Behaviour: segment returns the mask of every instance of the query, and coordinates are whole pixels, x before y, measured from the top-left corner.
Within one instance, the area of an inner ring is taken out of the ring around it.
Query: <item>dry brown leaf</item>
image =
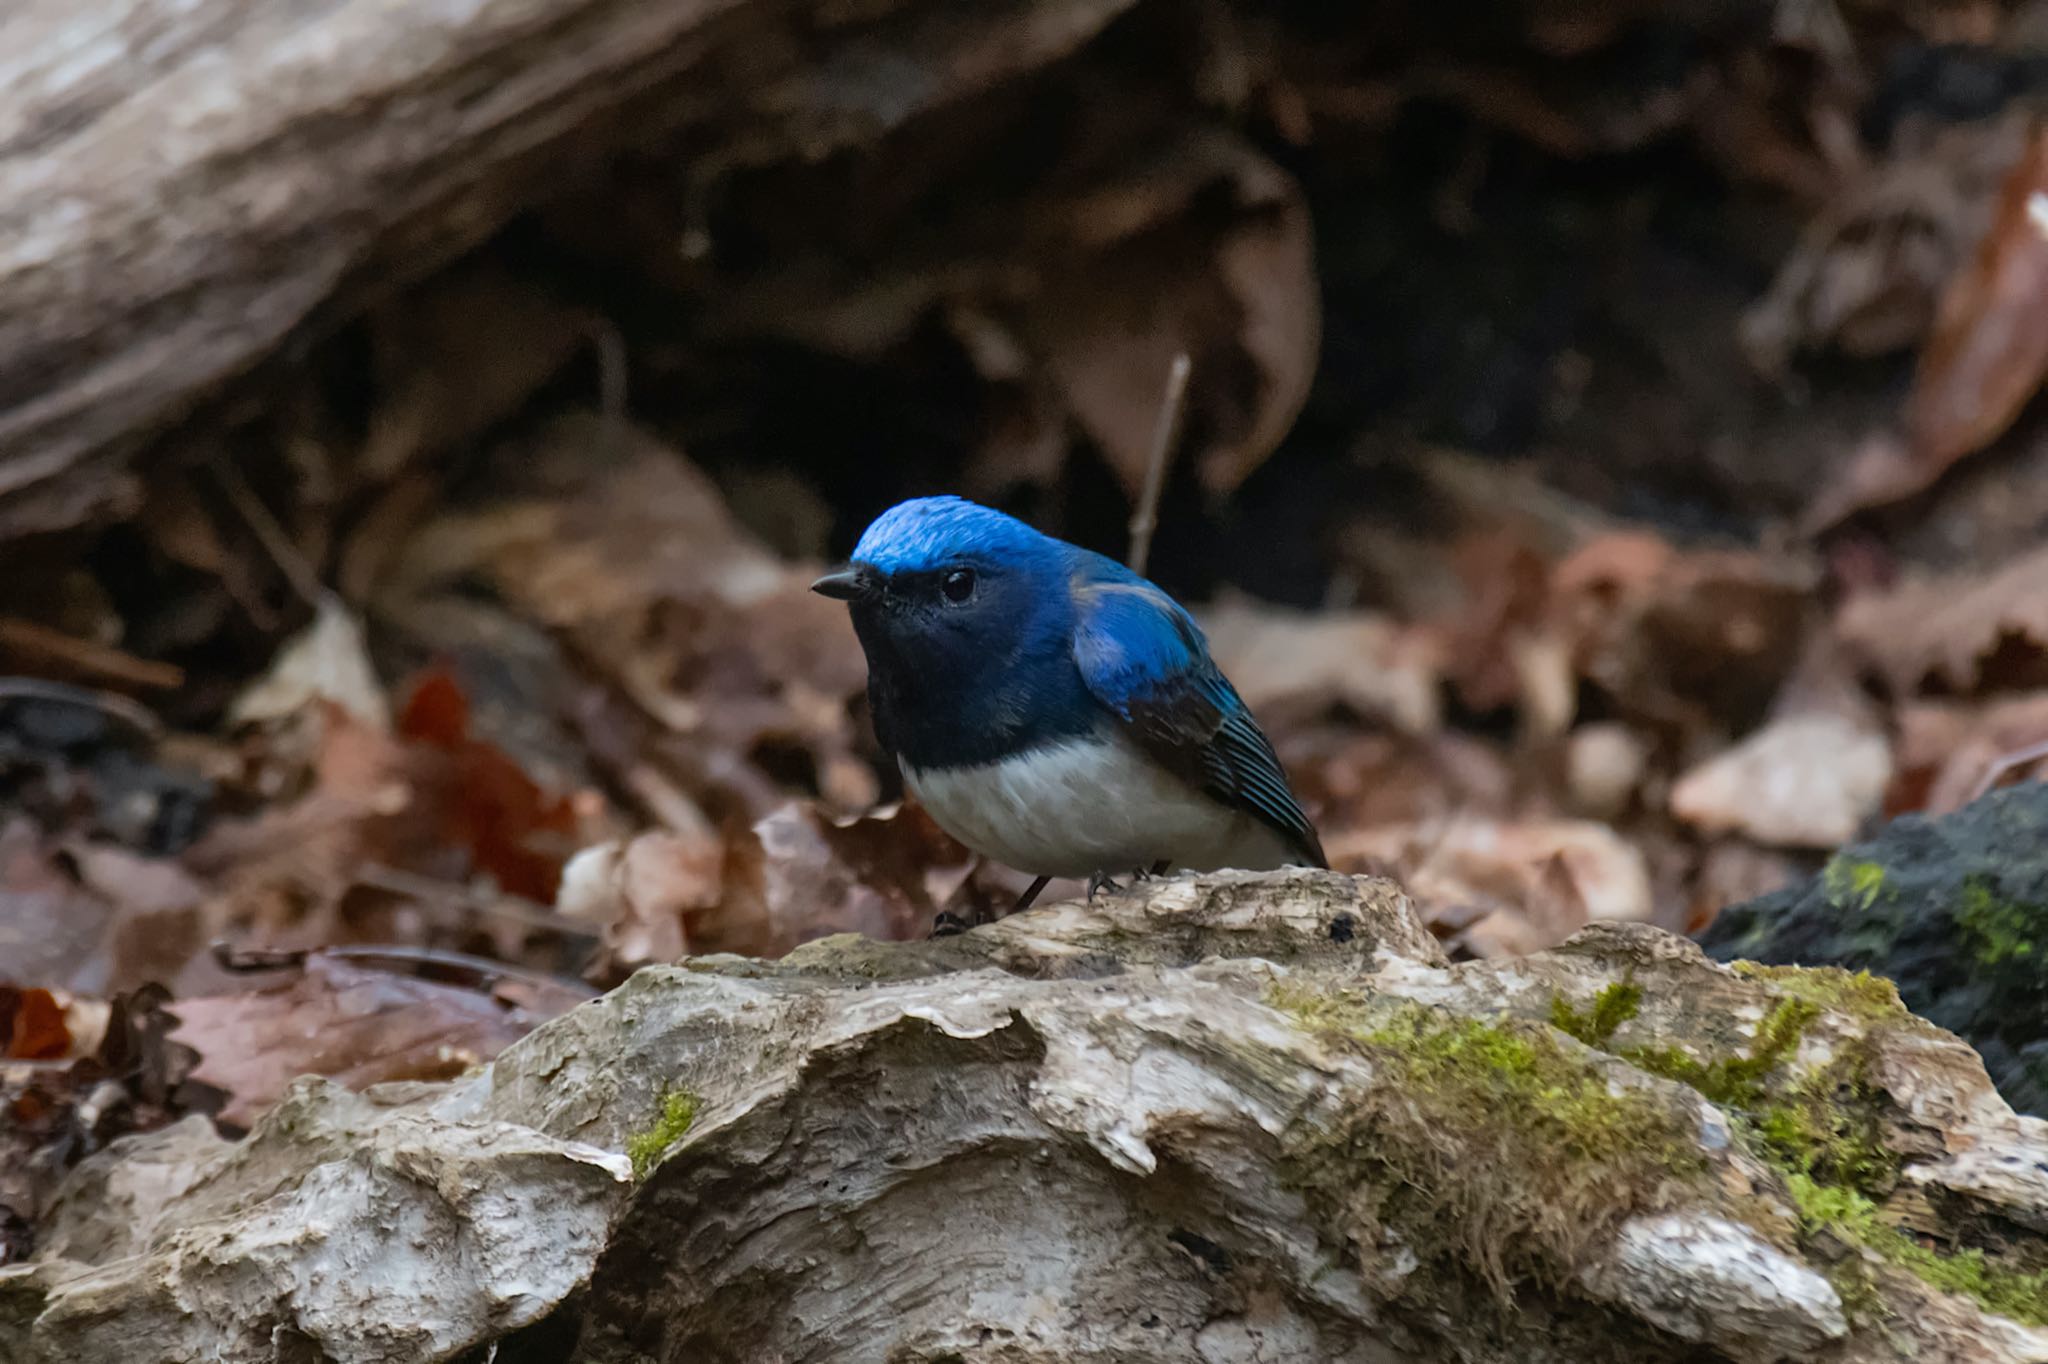
[[[173,1038],[200,1053],[193,1077],[224,1090],[230,1097],[219,1118],[245,1128],[275,1101],[292,1079],[305,1074],[323,1075],[355,1089],[386,1081],[448,1079],[490,1058],[571,1002],[558,995],[542,1006],[509,1004],[489,993],[369,968],[341,958],[315,953],[291,982],[262,991],[180,1000],[170,1010],[179,1021]]]
[[[1816,537],[1864,509],[1881,506],[1912,494],[1928,485],[1922,463],[1909,443],[1893,431],[1871,432],[1859,441],[1849,456],[1833,469],[1797,519],[1800,532]]]
[[[1578,702],[1573,641],[1562,631],[1552,600],[1552,566],[1533,540],[1543,534],[1530,517],[1465,533],[1453,544],[1450,559],[1463,586],[1462,601],[1448,620],[1437,627],[1445,641],[1449,675],[1466,706],[1483,711],[1514,704],[1526,734],[1554,739],[1570,727]],[[1456,479],[1432,479],[1440,485],[1452,481],[1475,485],[1454,462],[1438,459],[1434,473],[1461,475]],[[1501,479],[1490,491],[1498,492],[1509,480]]]
[[[1565,747],[1565,785],[1573,808],[1590,817],[1611,819],[1629,808],[1644,780],[1651,756],[1647,740],[1638,731],[1618,722],[1594,722],[1572,730]]]
[[[68,1059],[91,1052],[98,1042],[83,1037],[72,1027],[69,1016],[74,1001],[67,996],[40,987],[22,987],[0,984],[0,1059],[39,1061]]]
[[[1325,705],[1339,702],[1374,720],[1384,720],[1406,733],[1432,733],[1440,726],[1441,657],[1433,637],[1371,612],[1301,612],[1246,602],[1232,602],[1203,611],[1201,622],[1219,665],[1254,711],[1273,705]]]
[[[111,993],[126,993],[153,982],[169,987],[174,994],[186,993],[195,979],[206,979],[204,948],[206,944],[204,906],[212,891],[174,859],[144,857],[119,846],[83,843],[65,850],[81,884],[114,909],[105,932],[106,976],[93,987]]]
[[[1320,337],[1320,306],[1307,208],[1291,178],[1240,139],[1198,133],[1103,190],[1073,200],[1063,209],[1077,243],[1102,253],[1082,268],[1059,271],[1045,295],[1017,314],[1015,324],[1026,349],[1039,357],[1069,413],[1102,451],[1133,499],[1143,485],[1169,369],[1180,353],[1192,360],[1187,424],[1196,472],[1209,492],[1230,493],[1279,443],[1306,399]],[[1195,220],[1196,202],[1219,194],[1230,206],[1229,221],[1212,228]]]
[[[1882,732],[1853,715],[1809,713],[1782,717],[1684,774],[1672,789],[1669,806],[1674,817],[1710,836],[1736,833],[1769,847],[1831,849],[1851,840],[1880,807],[1892,773],[1891,748]]]
[[[1782,266],[1768,293],[1742,319],[1742,341],[1754,364],[1768,374],[1781,373],[1796,352],[1833,347],[1852,355],[1869,356],[1904,350],[1921,340],[1935,318],[1937,299],[1987,227],[1996,190],[2026,143],[2025,123],[2008,119],[1939,128],[1924,148],[1912,148],[1875,165],[1865,181],[1829,198]]]
[[[594,322],[586,312],[555,300],[538,287],[494,266],[471,266],[441,276],[373,317],[371,329],[379,394],[358,466],[363,476],[380,481],[392,477],[419,456],[432,454],[476,435],[512,413],[591,338]]]
[[[564,869],[555,908],[565,918],[600,930],[606,959],[590,970],[594,979],[621,976],[644,964],[676,961],[692,950],[687,925],[689,915],[718,907],[725,893],[725,846],[718,834],[707,827],[684,832],[659,830],[591,846],[576,854]]]
[[[913,803],[839,821],[809,803],[791,802],[754,825],[749,838],[734,841],[726,868],[725,895],[718,907],[692,918],[689,935],[697,950],[779,956],[804,941],[839,932],[857,932],[876,939],[908,939],[928,935],[938,912],[949,905],[973,872],[975,859]]]
[[[388,729],[391,720],[389,703],[369,657],[363,627],[338,599],[330,596],[319,601],[314,620],[280,649],[267,672],[239,694],[230,709],[230,720],[237,724],[259,724],[286,720],[318,699],[328,700],[375,729]]]
[[[1882,432],[1868,436],[1815,497],[1801,520],[1809,533],[1828,528],[1861,511],[1895,502],[1926,490],[1961,458],[1989,445],[2012,425],[2048,374],[2048,207],[2048,150],[2048,129],[2043,129],[2006,175],[1990,222],[1970,259],[1948,279],[1906,403],[1904,437]]]
[[[1799,644],[1807,630],[1819,570],[1808,561],[1741,550],[1682,550],[1640,531],[1596,536],[1555,568],[1550,579],[1552,629],[1568,644],[1577,674],[1597,684],[1633,715],[1656,722],[1696,728],[1715,721],[1741,723],[1762,713],[1799,656]]]
[[[1684,930],[1690,935],[1703,931],[1723,908],[1779,890],[1802,875],[1802,866],[1790,856],[1736,840],[1724,840],[1709,846],[1699,860],[1690,893]]]
[[[386,577],[379,609],[402,619],[458,581],[482,581],[522,615],[554,630],[644,712],[678,734],[700,737],[745,760],[765,746],[807,754],[821,790],[843,808],[863,808],[879,795],[870,768],[859,759],[847,702],[865,686],[865,665],[843,606],[807,591],[817,566],[783,562],[733,521],[715,485],[679,454],[642,432],[615,428],[595,418],[570,418],[500,452],[502,501],[447,513],[414,535]]]
[[[491,459],[493,501],[451,507],[408,538],[380,586],[379,609],[401,609],[411,598],[428,597],[464,579],[481,578],[499,587],[544,624],[567,628],[620,618],[638,619],[659,602],[707,597],[741,607],[782,591],[801,570],[778,559],[733,520],[716,485],[686,458],[648,433],[589,413],[559,418],[496,450]]]
[[[1317,824],[1326,843],[1352,829],[1441,820],[1456,814],[1503,815],[1509,810],[1514,775],[1493,747],[1450,729],[1428,737],[1361,730],[1329,723],[1289,725],[1284,712],[1270,731],[1294,789]]]
[[[275,948],[316,947],[333,939],[332,913],[364,864],[392,850],[374,846],[381,830],[406,831],[408,824],[392,821],[406,813],[414,798],[400,741],[359,721],[332,703],[317,703],[302,714],[285,740],[306,743],[310,752],[305,792],[289,802],[274,803],[246,818],[221,821],[183,855],[184,867],[197,878],[220,889],[209,928]],[[414,837],[430,838],[428,831],[416,829]]]
[[[1895,712],[1899,772],[1885,803],[1888,815],[1918,810],[1937,815],[1957,810],[1977,795],[2000,762],[2048,742],[2048,690],[1981,703],[1928,701],[1908,702]]]
[[[1902,698],[1937,689],[1962,695],[2048,684],[2048,549],[2035,551],[1988,573],[1959,574],[1905,582],[1889,591],[1858,594],[1838,612],[1835,631],[1852,655],[1886,682],[1894,695]]]
[[[469,698],[450,669],[433,669],[415,683],[399,721],[399,731],[410,743],[406,765],[411,775],[418,826],[430,829],[443,845],[466,854],[466,864],[449,871],[456,879],[485,874],[503,891],[543,905],[555,897],[563,864],[576,844],[579,831],[576,803],[563,794],[546,790],[501,749],[472,735]]]
[[[113,908],[61,868],[55,843],[29,819],[17,815],[0,822],[0,980],[90,991],[104,989],[108,973],[105,945]]]
[[[2042,127],[2004,182],[1990,226],[1970,263],[1947,285],[1931,337],[1922,353],[1906,420],[1928,482],[1960,458],[1989,444],[2010,426],[2048,375],[2048,127]]]
[[[1443,821],[1360,829],[1324,835],[1333,867],[1382,872],[1399,878],[1439,932],[1448,928],[1472,950],[1486,955],[1529,951],[1554,944],[1592,920],[1646,920],[1654,910],[1651,880],[1643,854],[1606,825],[1576,820],[1510,820],[1455,818]]]
[[[1193,365],[1181,454],[1210,493],[1229,493],[1272,452],[1305,401],[1318,356],[1321,305],[1308,209],[1292,177],[1241,137],[1219,128],[1162,127],[1158,109],[1111,90],[1100,89],[1063,133],[1069,154],[1043,160],[1049,171],[996,198],[957,195],[946,177],[918,167],[868,191],[883,207],[863,220],[862,241],[793,254],[789,266],[730,284],[710,300],[716,332],[777,337],[868,362],[883,357],[935,317],[945,320],[987,386],[990,440],[961,482],[983,491],[1051,475],[1067,455],[1069,426],[1086,434],[1133,498],[1141,487],[1170,366],[1183,353]],[[768,216],[787,219],[792,204],[780,203]]]
[[[1451,558],[1465,589],[1465,600],[1456,618],[1447,627],[1448,674],[1466,706],[1483,712],[1514,703],[1524,698],[1525,674],[1516,661],[1531,641],[1550,627],[1546,618],[1549,590],[1549,563],[1514,530],[1487,530],[1465,534],[1453,546]]]
[[[155,986],[106,1000],[39,988],[18,989],[0,984],[0,1265],[9,1264],[32,1250],[35,1220],[69,1167],[121,1135],[160,1127],[192,1111],[211,1111],[220,1096],[187,1078],[195,1058],[190,1049],[168,1041],[172,1021],[161,1010],[165,992]]]

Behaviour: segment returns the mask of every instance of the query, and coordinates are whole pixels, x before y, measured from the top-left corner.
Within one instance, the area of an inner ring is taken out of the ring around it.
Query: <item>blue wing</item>
[[[1124,724],[1129,735],[1150,756],[1218,800],[1252,814],[1280,834],[1310,866],[1328,866],[1315,831],[1292,794],[1276,754],[1239,695],[1211,660],[1203,637],[1189,614],[1156,586],[1119,568],[1114,579],[1077,582],[1074,656],[1089,692]]]

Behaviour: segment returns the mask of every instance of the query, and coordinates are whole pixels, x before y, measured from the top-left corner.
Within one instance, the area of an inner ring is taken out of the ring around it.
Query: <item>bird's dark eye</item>
[[[956,604],[964,603],[972,596],[975,584],[975,575],[972,569],[960,568],[947,573],[941,583],[941,590],[947,601]]]

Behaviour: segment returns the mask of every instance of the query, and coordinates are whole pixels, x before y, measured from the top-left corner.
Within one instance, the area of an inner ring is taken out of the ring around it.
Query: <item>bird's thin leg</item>
[[[1106,871],[1098,870],[1090,876],[1087,887],[1087,898],[1091,904],[1099,891],[1119,892],[1122,888]]]
[[[1041,876],[1030,885],[1008,910],[993,914],[979,897],[969,896],[970,906],[965,914],[942,909],[935,917],[931,937],[936,938],[956,935],[969,929],[1021,911],[1029,907],[1050,881],[1050,876]],[[982,864],[977,860],[976,868]]]
[[[1132,875],[1133,882],[1143,882],[1163,876],[1168,870],[1170,863],[1167,859],[1160,859],[1147,866],[1142,866],[1134,869]]]
[[[1029,908],[1051,879],[1050,875],[1037,877],[1019,897],[1008,913],[1017,913]]]

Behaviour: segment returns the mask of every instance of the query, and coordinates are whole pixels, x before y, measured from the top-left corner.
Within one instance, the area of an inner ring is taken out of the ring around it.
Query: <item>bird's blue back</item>
[[[1112,559],[1043,534],[1009,516],[958,498],[921,498],[893,507],[867,528],[852,559],[906,588],[900,604],[855,620],[870,660],[870,695],[878,732],[885,745],[919,770],[972,767],[1087,736],[1120,734],[1195,787],[1266,822],[1317,865],[1324,861],[1312,827],[1291,794],[1277,759],[1244,703],[1215,665],[1194,619],[1161,588]],[[911,591],[932,577],[964,567],[978,574],[972,610],[923,609]]]

